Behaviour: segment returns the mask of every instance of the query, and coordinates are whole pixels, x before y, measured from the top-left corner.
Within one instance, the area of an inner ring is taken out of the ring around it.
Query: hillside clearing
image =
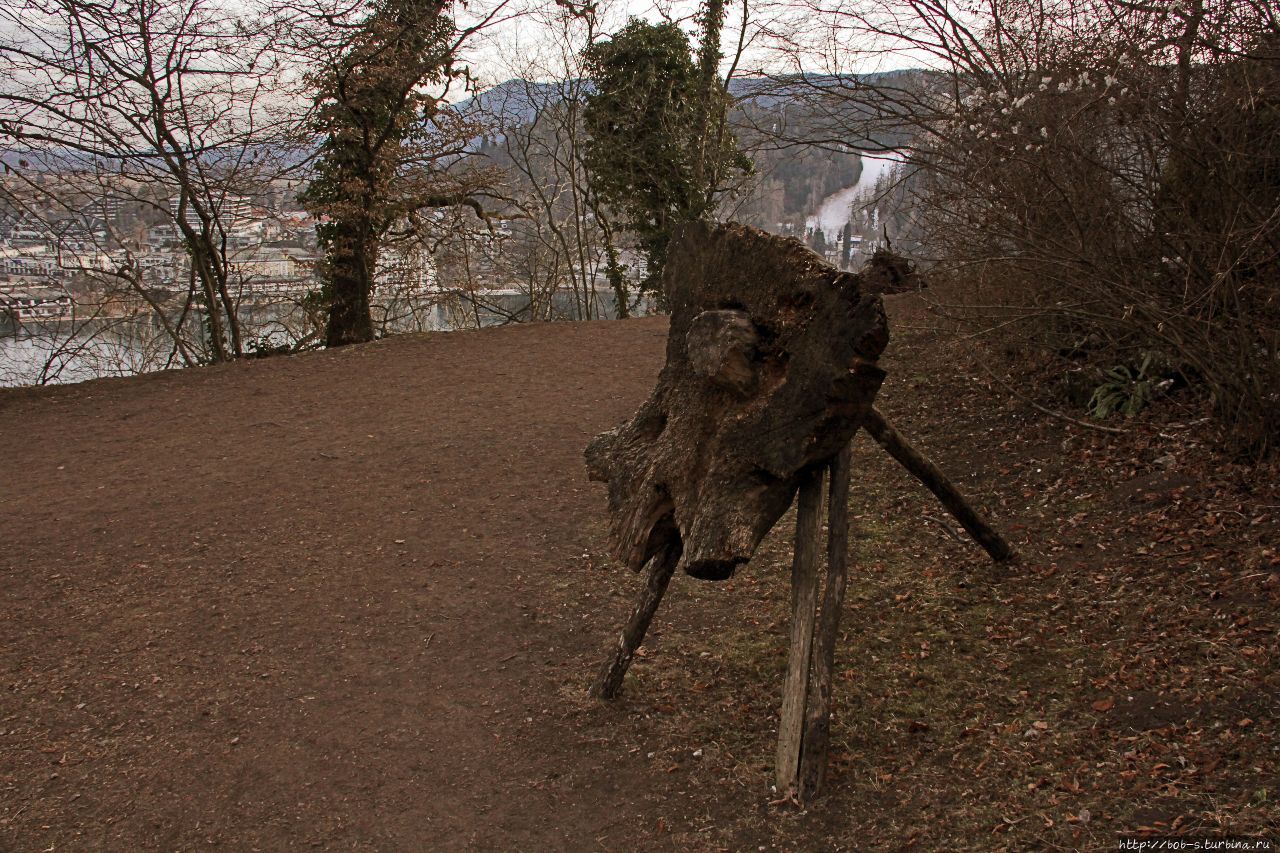
[[[830,795],[806,815],[769,804],[773,739],[784,654],[789,521],[735,579],[717,586],[679,577],[618,704],[592,703],[584,689],[628,606],[636,580],[606,558],[602,488],[586,481],[580,454],[589,437],[627,417],[651,389],[666,342],[664,319],[528,326],[397,338],[343,350],[57,388],[0,392],[0,432],[10,460],[0,500],[0,597],[0,849],[122,848],[633,849],[1110,846],[1119,832],[1277,833],[1280,823],[1276,706],[1280,491],[1274,472],[1233,466],[1214,456],[1185,413],[1167,406],[1146,414],[1116,438],[1054,420],[993,388],[972,350],[932,330],[912,297],[890,298],[895,333],[881,407],[990,512],[1026,559],[1010,570],[994,570],[977,549],[950,536],[943,512],[865,438],[855,443],[853,506],[855,549],[841,654]]]

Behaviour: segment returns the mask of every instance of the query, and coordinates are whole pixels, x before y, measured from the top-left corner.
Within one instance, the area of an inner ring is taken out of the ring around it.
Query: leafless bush
[[[1142,6],[1116,0],[1064,0],[1051,6],[1000,3],[962,54],[972,61],[962,72],[950,116],[932,126],[919,155],[930,175],[924,212],[927,242],[947,265],[1009,297],[1004,312],[1023,312],[1035,340],[1067,355],[1138,364],[1150,354],[1210,389],[1221,419],[1245,445],[1262,450],[1280,437],[1280,220],[1280,57],[1273,13],[1261,5],[1176,3]]]
[[[3,6],[0,42],[0,141],[22,161],[6,164],[7,184],[39,199],[34,206],[46,216],[96,221],[75,257],[59,248],[62,266],[89,274],[106,272],[142,302],[152,298],[136,269],[138,237],[107,232],[112,219],[123,207],[144,211],[153,223],[164,221],[180,240],[191,272],[188,303],[199,303],[208,328],[202,342],[213,360],[226,360],[244,351],[236,313],[239,282],[229,247],[235,207],[279,171],[280,146],[293,120],[282,67],[273,45],[274,25],[270,18],[209,0],[160,4],[131,0],[90,3],[77,0],[21,0]]]
[[[1163,363],[1210,391],[1222,422],[1242,445],[1259,452],[1273,446],[1280,437],[1280,29],[1275,6],[1262,0],[988,0],[960,7],[945,0],[909,0],[873,5],[855,0],[801,0],[827,27],[791,48],[798,62],[817,53],[838,71],[842,55],[821,42],[855,44],[928,69],[924,74],[878,80],[834,75],[814,85],[810,100],[826,109],[830,138],[871,139],[886,132],[911,135],[909,160],[919,176],[921,243],[933,262],[935,281],[945,276],[975,285],[971,307],[1005,334],[1022,330],[1033,345],[1103,365]]]

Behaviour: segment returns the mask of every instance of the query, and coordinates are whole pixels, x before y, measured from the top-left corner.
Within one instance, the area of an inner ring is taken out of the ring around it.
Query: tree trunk
[[[605,235],[606,265],[606,276],[615,299],[616,306],[616,315],[618,319],[625,319],[629,317],[630,312],[624,274],[619,259],[617,250],[612,241],[612,235],[606,230]]]
[[[696,138],[697,150],[694,163],[694,190],[698,195],[692,212],[697,219],[710,216],[715,191],[719,177],[712,161],[718,161],[720,156],[719,133],[712,134],[712,124],[719,124],[723,113],[723,105],[720,100],[719,66],[722,58],[721,37],[725,12],[724,0],[703,0],[701,14],[701,42],[699,48],[699,84]]]
[[[371,341],[374,337],[370,301],[376,257],[376,251],[371,240],[365,238],[366,228],[344,223],[333,223],[334,234],[329,246],[327,263],[329,311],[324,344],[330,348]]]

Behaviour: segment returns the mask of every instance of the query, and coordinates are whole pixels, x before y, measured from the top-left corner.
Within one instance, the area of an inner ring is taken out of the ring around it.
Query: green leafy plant
[[[1104,419],[1116,411],[1126,416],[1135,415],[1149,404],[1160,388],[1161,382],[1151,374],[1153,357],[1148,353],[1136,371],[1128,365],[1118,365],[1104,371],[1104,382],[1095,389],[1088,404],[1089,411],[1095,418]]]

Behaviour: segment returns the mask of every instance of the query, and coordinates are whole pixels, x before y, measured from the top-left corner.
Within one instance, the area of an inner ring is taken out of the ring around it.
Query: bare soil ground
[[[0,850],[205,848],[565,849],[1113,848],[1118,833],[1280,833],[1280,747],[1277,738],[1280,487],[1274,470],[1232,465],[1212,449],[1195,412],[1167,402],[1108,436],[1050,418],[994,386],[971,346],[934,331],[912,297],[891,297],[895,330],[881,407],[987,509],[1025,557],[1016,567],[994,570],[975,547],[954,539],[942,511],[864,437],[856,443],[853,559],[828,797],[805,813],[770,803],[771,760],[785,648],[789,519],[781,523],[752,564],[724,585],[678,578],[618,703],[600,706],[584,690],[628,608],[638,581],[605,557],[602,488],[586,482],[580,453],[590,436],[626,418],[652,388],[666,341],[664,320],[542,325],[392,339],[346,350],[48,389],[0,392],[0,443],[8,458],[0,493]]]

